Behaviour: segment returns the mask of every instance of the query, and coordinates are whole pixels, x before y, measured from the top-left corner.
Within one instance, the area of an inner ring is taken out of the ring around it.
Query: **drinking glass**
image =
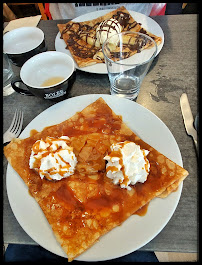
[[[157,51],[157,46],[155,41],[147,35],[142,33],[136,32],[132,32],[129,31],[116,34],[110,37],[103,43],[102,50],[105,58],[105,62],[107,67],[110,84],[111,88],[110,89],[111,94],[114,95],[132,100],[137,98],[143,80],[148,71],[151,64],[156,55]]]
[[[5,96],[10,94],[14,92],[13,88],[11,86],[11,81],[14,75],[11,65],[11,64],[8,57],[4,52],[3,55],[3,95]]]

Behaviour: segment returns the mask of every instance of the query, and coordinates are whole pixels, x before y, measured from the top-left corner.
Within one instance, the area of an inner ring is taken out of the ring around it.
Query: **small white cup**
[[[66,98],[71,87],[75,79],[75,71],[74,62],[72,58],[68,55],[61,52],[53,51],[48,51],[36,55],[29,59],[22,67],[20,72],[20,76],[13,79],[11,84],[14,90],[19,93],[25,95],[34,95],[46,99],[50,99],[56,101],[61,100]],[[14,84],[18,82],[25,83],[23,84],[28,88],[26,89],[19,88]]]
[[[11,32],[6,32],[3,37],[3,49],[4,53],[6,53],[13,64],[18,66],[22,66],[25,62],[26,61],[33,56],[41,52],[43,52],[47,50],[45,43],[44,34],[42,30],[36,27],[22,27],[9,31]]]

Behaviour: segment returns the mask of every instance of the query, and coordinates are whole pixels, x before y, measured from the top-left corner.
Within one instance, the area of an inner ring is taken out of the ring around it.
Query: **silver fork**
[[[8,130],[4,133],[3,138],[3,143],[10,142],[13,138],[17,138],[19,135],[21,131],[23,122],[23,112],[17,109],[16,109],[12,122]]]

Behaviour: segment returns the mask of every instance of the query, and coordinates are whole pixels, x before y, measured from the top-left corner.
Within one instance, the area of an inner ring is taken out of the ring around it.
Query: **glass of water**
[[[147,35],[142,33],[136,32],[132,32],[129,31],[116,34],[110,37],[103,43],[102,50],[105,58],[105,62],[107,67],[110,84],[110,91],[112,95],[117,95],[117,96],[133,100],[136,99],[139,93],[142,82],[149,69],[150,66],[157,53],[157,46],[155,41]]]
[[[6,96],[10,94],[14,91],[11,86],[11,81],[14,76],[13,70],[12,69],[11,64],[7,55],[8,54],[3,53],[3,95]]]

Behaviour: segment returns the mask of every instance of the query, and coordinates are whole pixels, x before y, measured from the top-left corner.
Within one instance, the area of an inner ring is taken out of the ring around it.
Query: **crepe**
[[[57,24],[58,28],[61,34],[61,37],[65,42],[72,56],[76,62],[79,67],[84,67],[92,65],[98,63],[104,63],[104,56],[101,47],[95,47],[96,37],[96,29],[102,21],[107,20],[113,18],[117,20],[121,24],[122,28],[122,32],[127,31],[144,33],[151,37],[156,42],[157,46],[162,42],[162,38],[153,34],[145,29],[141,25],[141,21],[135,21],[126,8],[123,6],[119,8],[95,19],[87,21],[82,22],[78,22],[70,21],[65,24]],[[128,46],[126,48],[128,58],[137,52],[139,52],[139,48],[134,49],[134,45],[131,49],[131,44],[127,38],[125,42]],[[152,47],[151,43],[146,45],[140,48],[141,50],[147,48]],[[114,53],[118,52],[115,49]]]
[[[49,223],[57,240],[67,255],[69,262],[74,259],[97,242],[99,238],[123,222],[139,209],[156,197],[163,195],[163,197],[167,196],[172,190],[176,189],[179,184],[188,174],[186,170],[169,159],[139,138],[129,127],[124,124],[121,116],[115,114],[101,97],[94,102],[62,123],[50,126],[25,139],[13,139],[4,149],[4,153],[9,162],[28,187],[30,195],[32,195],[39,204]],[[58,137],[66,135],[70,137],[70,143],[78,160],[75,173],[71,176],[58,181],[49,181],[46,179],[41,179],[37,173],[29,168],[29,158],[31,153],[31,149],[36,140],[45,139],[47,136]],[[105,163],[103,158],[108,152],[112,143],[116,143],[124,140],[133,141],[142,148],[150,151],[147,157],[150,164],[150,172],[145,183],[141,183],[131,186],[131,190],[123,189],[118,185],[113,184],[112,180],[107,177]]]

